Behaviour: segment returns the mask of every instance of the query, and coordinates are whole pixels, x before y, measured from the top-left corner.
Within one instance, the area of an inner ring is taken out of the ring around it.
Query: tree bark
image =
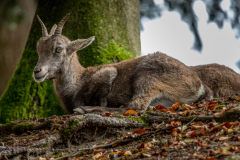
[[[139,0],[86,0],[73,0],[69,1],[61,0],[39,0],[36,13],[42,19],[49,31],[54,24],[58,24],[63,17],[68,13],[72,13],[65,25],[63,31],[63,35],[67,36],[70,40],[75,40],[79,38],[84,39],[92,36],[96,36],[95,42],[88,47],[78,53],[79,55],[81,64],[86,67],[96,65],[100,63],[99,59],[103,58],[100,52],[102,48],[106,48],[106,45],[113,43],[136,56],[140,54],[140,37],[139,14]],[[61,115],[63,112],[53,91],[52,81],[40,83],[35,82],[32,77],[32,71],[37,62],[38,58],[36,48],[37,42],[41,36],[41,26],[35,16],[27,43],[16,70],[15,71],[13,76],[9,82],[7,88],[0,99],[0,123],[4,123],[18,118],[39,117],[47,117],[53,115]],[[119,50],[115,46],[116,51]],[[114,49],[110,51],[114,53]]]

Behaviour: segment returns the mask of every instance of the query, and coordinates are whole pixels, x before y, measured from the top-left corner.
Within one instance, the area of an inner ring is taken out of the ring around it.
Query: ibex
[[[195,102],[206,95],[205,92],[204,86],[195,72],[179,61],[159,52],[149,55],[116,63],[85,68],[79,63],[76,51],[78,51],[86,47],[92,43],[95,37],[91,37],[87,39],[80,39],[73,41],[71,41],[66,37],[61,34],[64,25],[69,15],[68,13],[60,22],[58,25],[52,28],[49,35],[45,26],[39,17],[37,17],[42,27],[42,36],[37,44],[37,50],[39,57],[38,62],[34,69],[33,74],[35,81],[41,82],[53,79],[53,82],[55,91],[65,110],[69,113],[73,113],[73,108],[80,106],[92,106],[115,107],[123,106],[127,109],[140,110],[144,110],[150,105],[154,105],[161,104],[165,106],[170,106],[176,102],[185,103],[189,104]]]
[[[226,97],[233,96],[239,94],[240,94],[240,75],[233,70],[223,65],[215,64],[210,64],[206,65],[192,66],[190,68],[196,72],[203,83],[204,85],[205,83],[205,89],[210,88],[208,89],[212,90],[207,93],[212,94],[213,97]]]

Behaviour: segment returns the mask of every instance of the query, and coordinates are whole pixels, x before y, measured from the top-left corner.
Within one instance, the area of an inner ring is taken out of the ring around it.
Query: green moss
[[[1,127],[0,128],[0,134],[1,136],[12,133],[14,131],[12,130],[13,126],[17,123],[11,122],[6,124],[5,124]]]
[[[81,120],[73,120],[73,119],[68,122],[69,123],[69,127],[68,128],[64,128],[63,131],[63,133],[67,135],[70,134],[71,131],[74,127],[76,125],[80,122],[84,120],[83,119]]]
[[[99,53],[98,60],[98,64],[106,64],[118,62],[128,59],[134,58],[134,57],[131,53],[126,51],[124,47],[125,46],[120,46],[114,42],[108,42],[110,43],[106,44],[105,48],[100,46],[98,50],[96,51]]]
[[[117,118],[124,118],[123,115],[117,115]]]
[[[61,152],[63,153],[60,153],[54,156],[54,158],[57,158],[65,156],[69,154],[70,153],[65,152]]]
[[[149,126],[149,122],[148,124],[145,120],[146,117],[151,116],[149,115],[145,114],[147,115],[137,117],[135,116],[128,116],[125,118],[130,119],[131,119],[136,121],[140,123],[144,123],[146,124],[142,127],[146,127]]]
[[[26,122],[25,123],[21,123],[17,124],[14,126],[13,126],[12,130],[17,134],[21,134],[27,131],[28,130],[32,130],[34,125],[36,125],[34,123]]]
[[[78,157],[84,156],[84,152],[83,151],[79,153],[75,156]]]

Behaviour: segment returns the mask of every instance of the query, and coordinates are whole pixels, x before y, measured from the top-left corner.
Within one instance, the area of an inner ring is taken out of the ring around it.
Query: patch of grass
[[[221,109],[226,106],[224,105],[219,105],[215,108],[217,109]]]

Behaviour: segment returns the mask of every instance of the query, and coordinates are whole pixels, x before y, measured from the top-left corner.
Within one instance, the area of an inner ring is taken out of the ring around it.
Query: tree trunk
[[[83,66],[97,65],[103,63],[104,54],[109,52],[113,53],[117,52],[125,54],[130,52],[134,56],[140,55],[140,38],[139,15],[139,0],[85,0],[73,0],[69,1],[61,0],[39,0],[36,15],[39,15],[45,24],[49,31],[54,24],[58,24],[63,17],[68,13],[71,14],[63,30],[63,35],[65,35],[71,40],[75,40],[79,38],[83,39],[92,36],[96,36],[95,42],[85,49],[79,52],[80,61]],[[0,99],[0,122],[3,123],[17,118],[40,117],[47,117],[53,115],[58,115],[63,114],[63,110],[61,109],[58,101],[53,91],[52,81],[40,83],[35,82],[32,77],[32,71],[37,62],[38,58],[36,50],[36,45],[38,40],[42,34],[41,26],[35,16],[26,46],[16,70],[13,76],[9,82],[7,88]],[[117,61],[129,58],[129,56],[116,56]]]

